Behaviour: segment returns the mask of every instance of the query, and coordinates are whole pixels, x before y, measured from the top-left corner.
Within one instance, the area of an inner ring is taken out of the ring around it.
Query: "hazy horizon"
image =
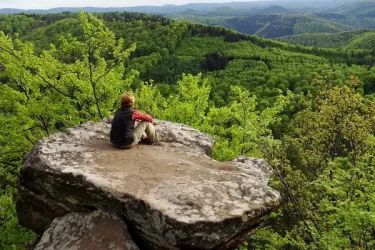
[[[154,1],[150,0],[134,0],[126,1],[126,3],[122,0],[109,0],[105,1],[95,0],[83,0],[79,1],[69,0],[56,0],[52,1],[44,0],[0,0],[0,8],[6,8],[23,9],[27,10],[32,9],[48,9],[62,7],[100,7],[104,8],[109,7],[124,7],[147,6],[162,6],[166,4],[182,5],[190,3],[218,3],[241,2],[246,2],[267,1],[271,2],[276,0],[237,0],[233,1],[227,0],[206,0],[202,1],[196,0],[158,0]]]

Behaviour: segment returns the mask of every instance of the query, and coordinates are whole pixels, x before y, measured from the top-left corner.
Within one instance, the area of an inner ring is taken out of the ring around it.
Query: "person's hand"
[[[108,124],[112,123],[114,117],[112,116],[110,116],[105,118],[104,117],[103,122],[108,123],[110,123]]]

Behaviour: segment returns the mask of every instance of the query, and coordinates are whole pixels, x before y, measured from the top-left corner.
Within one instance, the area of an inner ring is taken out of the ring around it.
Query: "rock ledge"
[[[185,125],[159,121],[156,127],[163,141],[159,146],[140,145],[130,150],[121,150],[113,148],[108,141],[110,125],[105,122],[89,123],[70,129],[63,133],[54,134],[43,140],[26,156],[19,180],[20,195],[17,201],[17,211],[20,222],[26,226],[41,234],[48,228],[54,219],[75,212],[89,212],[101,210],[117,215],[125,221],[133,238],[141,249],[231,249],[256,228],[264,215],[276,208],[280,202],[280,196],[278,192],[267,186],[272,171],[264,160],[241,157],[231,162],[216,162],[209,157],[215,141],[207,135]]]

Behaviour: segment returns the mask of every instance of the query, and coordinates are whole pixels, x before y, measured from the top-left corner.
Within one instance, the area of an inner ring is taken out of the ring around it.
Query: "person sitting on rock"
[[[117,147],[128,149],[132,148],[136,145],[141,141],[144,134],[148,135],[147,136],[147,141],[150,145],[158,141],[158,135],[153,124],[153,119],[151,115],[145,114],[133,109],[135,102],[135,97],[131,94],[127,93],[123,93],[120,97],[121,108],[117,110],[112,121],[111,129],[110,134],[110,141]],[[138,121],[138,123],[135,127],[135,121]]]

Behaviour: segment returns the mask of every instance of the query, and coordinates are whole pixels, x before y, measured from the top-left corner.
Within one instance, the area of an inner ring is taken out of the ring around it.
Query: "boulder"
[[[92,213],[71,213],[65,216],[54,219],[50,226],[44,233],[39,243],[34,250],[61,250],[65,249],[88,250],[101,250],[105,249],[114,250],[140,250],[130,237],[127,227],[123,220],[116,215],[98,210]]]
[[[264,216],[280,204],[280,194],[266,185],[272,173],[271,168],[263,159],[241,157],[231,162],[218,162],[210,158],[214,143],[213,139],[207,135],[185,125],[159,121],[156,127],[163,141],[156,146],[140,145],[130,150],[122,150],[112,147],[108,140],[110,124],[106,122],[84,124],[41,140],[25,158],[19,179],[19,195],[16,205],[18,217],[22,224],[40,234],[44,232],[55,218],[74,212],[90,212],[100,210],[116,214],[124,219],[134,240],[141,249],[231,249],[245,239],[249,233],[256,229]]]

